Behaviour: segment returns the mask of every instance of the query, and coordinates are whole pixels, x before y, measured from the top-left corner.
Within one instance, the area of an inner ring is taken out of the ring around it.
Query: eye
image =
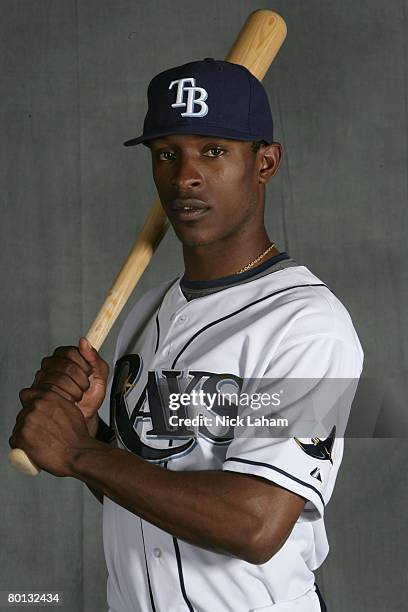
[[[219,147],[211,147],[205,154],[206,156],[211,157],[219,157],[223,155],[225,151]]]
[[[170,151],[161,151],[157,153],[157,158],[161,161],[172,161],[174,158],[174,153],[173,153]]]

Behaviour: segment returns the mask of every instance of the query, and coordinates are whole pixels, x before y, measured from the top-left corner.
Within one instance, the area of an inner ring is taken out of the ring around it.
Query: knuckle
[[[42,358],[40,366],[42,368],[39,371],[46,369],[50,359],[47,355],[47,357]]]
[[[59,346],[54,350],[53,355],[56,356],[62,357],[66,357],[70,354],[75,351],[76,347],[72,346]]]
[[[66,347],[66,352],[65,356],[69,359],[73,360],[76,362],[78,358],[79,353],[77,348],[75,347]]]
[[[68,348],[65,346],[59,346],[54,349],[53,355],[55,355],[63,353]]]
[[[39,371],[41,372],[36,373],[31,386],[32,389],[35,390],[45,383],[43,383],[45,377],[45,373],[43,371]]]
[[[31,391],[33,391],[29,388],[24,388],[19,391],[19,398],[21,402],[26,402],[31,396]]]

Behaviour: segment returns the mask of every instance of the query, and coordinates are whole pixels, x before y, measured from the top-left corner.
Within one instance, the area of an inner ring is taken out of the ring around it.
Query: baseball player
[[[128,146],[142,143],[150,149],[153,175],[160,199],[183,249],[185,273],[147,292],[133,307],[119,332],[114,359],[114,372],[108,383],[108,366],[83,337],[77,347],[60,347],[43,360],[31,386],[19,393],[23,405],[9,444],[24,449],[36,464],[56,476],[72,476],[86,483],[103,503],[103,537],[108,572],[108,602],[110,612],[317,612],[326,609],[313,574],[329,553],[323,514],[332,492],[344,449],[336,420],[326,411],[327,435],[312,432],[289,435],[248,433],[239,403],[221,405],[224,390],[269,390],[270,381],[314,381],[293,391],[291,405],[297,426],[311,400],[319,407],[325,380],[359,380],[364,354],[347,310],[326,284],[270,241],[264,226],[265,186],[279,168],[283,148],[274,141],[271,111],[263,85],[242,66],[209,58],[166,70],[152,79],[148,91],[148,108],[142,135],[124,143]],[[348,415],[352,396],[336,412]]]

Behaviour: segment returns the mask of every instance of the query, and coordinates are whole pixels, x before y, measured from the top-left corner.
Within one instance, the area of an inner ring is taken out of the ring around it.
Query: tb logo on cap
[[[169,88],[170,90],[176,84],[178,85],[176,102],[171,105],[173,107],[186,107],[186,111],[181,113],[181,117],[202,117],[207,115],[208,111],[208,105],[204,102],[208,97],[208,93],[204,88],[196,86],[195,78],[182,78],[171,82]],[[194,105],[199,105],[200,109],[196,112],[194,112]],[[187,92],[187,102],[184,102],[184,92]],[[199,97],[195,97],[196,91],[199,95]],[[185,85],[190,82],[190,86]]]

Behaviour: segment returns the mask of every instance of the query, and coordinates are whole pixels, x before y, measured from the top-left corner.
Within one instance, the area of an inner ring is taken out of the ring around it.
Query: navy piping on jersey
[[[183,572],[180,552],[177,539],[175,536],[172,536],[173,542],[174,547],[176,556],[180,587],[184,599],[190,612],[195,612],[193,607],[191,603],[188,598],[185,588]],[[167,465],[168,461],[166,461],[163,468],[167,469]],[[172,440],[171,438],[169,445],[170,447],[172,444]]]
[[[159,317],[158,319],[159,310],[156,315],[156,324],[157,336],[155,349],[154,353],[156,353],[159,345],[160,335],[160,330]]]
[[[175,550],[177,562],[179,577],[180,584],[182,593],[185,601],[190,612],[195,612],[193,607],[191,603],[188,598],[187,594],[185,590],[184,580],[182,566],[181,561],[181,557],[177,539],[174,535],[173,538],[173,542]]]
[[[175,536],[172,536],[176,557],[180,587],[184,599],[190,612],[195,612],[193,607],[191,603],[188,598],[185,588],[183,572],[180,552],[177,539]],[[164,465],[164,469],[167,469],[167,465],[168,461],[166,461]],[[169,445],[170,447],[172,444],[172,440],[171,438]]]
[[[234,284],[238,284],[256,274],[260,273],[279,262],[283,260],[290,259],[290,257],[287,252],[283,252],[271,258],[262,264],[245,272],[239,274],[235,274],[212,280],[199,280],[197,281],[185,279],[183,275],[181,281],[182,287],[193,289],[204,289],[226,285]]]
[[[317,494],[321,501],[324,507],[325,505],[324,500],[320,492],[312,485],[306,482],[275,466],[262,462],[255,461],[241,458],[237,457],[225,458],[225,462],[229,461],[233,461],[246,464],[264,467],[268,468],[281,474],[302,485],[313,490]]]
[[[151,585],[149,571],[146,554],[145,542],[144,537],[143,526],[142,519],[140,519],[141,529],[143,544],[144,553],[146,568],[148,583],[149,592],[151,605],[152,609],[152,612],[156,612],[152,590]]]
[[[173,443],[173,439],[171,437],[170,441],[169,439],[168,448],[172,447]],[[164,463],[163,467],[167,469],[168,461],[167,459]]]
[[[254,301],[227,315],[220,318],[208,324],[196,332],[187,342],[179,352],[173,362],[171,367],[172,369],[175,367],[176,363],[182,354],[193,341],[202,333],[211,327],[236,315],[242,312],[248,308],[278,294],[292,289],[304,287],[309,287],[322,286],[328,288],[324,283],[318,283],[316,284],[303,284],[285,288],[272,293],[265,296]]]

